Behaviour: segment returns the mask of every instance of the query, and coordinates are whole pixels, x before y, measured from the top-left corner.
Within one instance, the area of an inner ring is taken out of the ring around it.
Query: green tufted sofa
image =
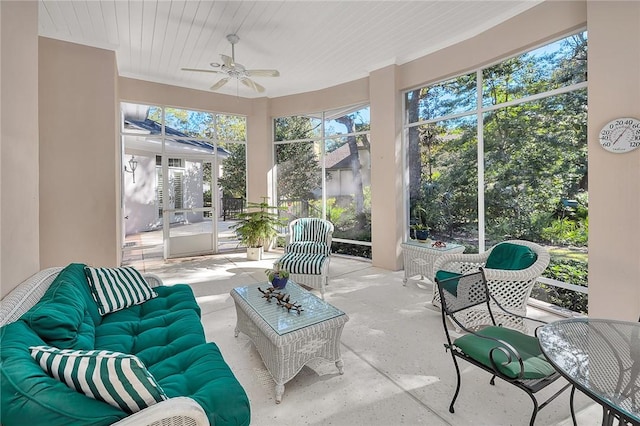
[[[0,308],[0,392],[2,425],[128,425],[248,425],[250,421],[250,406],[246,393],[224,360],[215,343],[207,343],[200,319],[200,310],[190,287],[186,285],[163,286],[157,277],[147,274],[145,278],[158,296],[138,305],[100,316],[88,285],[83,264],[72,264],[64,268],[52,268],[41,271],[17,287],[3,299]],[[81,350],[98,349],[136,355],[169,398],[130,415],[112,405],[86,396],[48,375],[30,355],[29,347],[42,345]]]

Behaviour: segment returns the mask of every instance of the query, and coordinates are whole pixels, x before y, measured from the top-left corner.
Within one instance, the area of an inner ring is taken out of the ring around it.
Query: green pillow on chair
[[[534,264],[537,259],[537,254],[528,247],[521,245],[509,243],[501,243],[493,248],[485,264],[485,268],[490,269],[513,270],[520,270],[525,269]]]
[[[455,296],[457,296],[457,292],[458,280],[450,278],[459,278],[464,274],[456,273],[442,270],[438,270],[436,274],[435,278],[440,282],[451,279],[451,280],[443,283],[442,285],[443,289]]]

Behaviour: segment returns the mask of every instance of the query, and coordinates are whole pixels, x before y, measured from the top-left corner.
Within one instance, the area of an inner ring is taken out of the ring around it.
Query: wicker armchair
[[[480,254],[448,254],[440,256],[435,262],[433,270],[435,275],[439,271],[448,271],[453,273],[462,274],[478,271],[480,267],[483,267],[489,291],[502,307],[518,315],[526,316],[527,302],[534,284],[548,266],[550,260],[550,256],[546,249],[539,245],[528,241],[520,240],[510,240],[499,244]],[[527,247],[537,255],[535,262],[524,269],[511,270],[501,269],[492,269],[485,267],[490,255],[495,248],[504,243],[508,243]],[[467,311],[464,317],[459,319],[468,327],[474,327],[489,324],[490,320],[487,310],[481,305]],[[527,331],[527,326],[521,318],[500,314],[498,309],[493,306],[497,323]],[[434,290],[432,304],[440,309],[440,296],[434,284]],[[435,283],[435,276],[431,279]]]
[[[290,278],[297,283],[320,290],[323,300],[325,290],[328,280],[331,244],[334,227],[330,221],[317,218],[301,218],[293,221],[289,224],[289,233],[284,256],[277,261],[281,268],[290,272]]]

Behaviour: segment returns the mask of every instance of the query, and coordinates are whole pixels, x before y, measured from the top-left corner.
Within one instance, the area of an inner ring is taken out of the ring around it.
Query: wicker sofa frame
[[[193,399],[186,397],[176,397],[158,403],[131,415],[113,424],[117,426],[208,426],[210,423],[202,407]],[[0,301],[0,326],[17,321],[21,316],[38,302],[57,276],[65,268],[55,267],[40,271],[20,284],[15,288]],[[160,278],[151,274],[144,274],[145,278],[151,287],[161,286],[162,282]]]

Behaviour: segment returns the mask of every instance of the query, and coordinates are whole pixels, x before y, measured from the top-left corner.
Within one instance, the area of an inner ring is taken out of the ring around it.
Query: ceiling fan
[[[242,65],[235,61],[235,45],[241,39],[235,34],[230,34],[226,36],[232,47],[232,57],[222,54],[220,56],[223,62],[222,64],[214,62],[209,64],[215,68],[220,68],[220,70],[216,70],[188,68],[180,68],[185,71],[190,71],[211,73],[224,74],[226,75],[211,86],[210,90],[214,91],[222,87],[231,79],[236,79],[246,86],[261,94],[266,89],[249,77],[277,77],[281,74],[277,70],[261,69],[248,70]]]

